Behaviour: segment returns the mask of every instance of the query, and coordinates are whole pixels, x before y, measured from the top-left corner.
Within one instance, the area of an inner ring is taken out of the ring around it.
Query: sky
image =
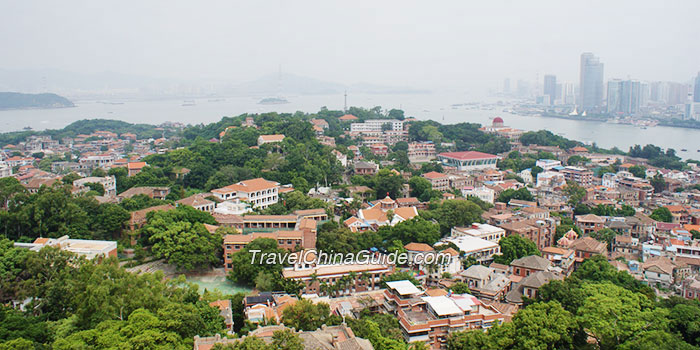
[[[554,73],[560,81],[578,83],[579,55],[587,51],[595,53],[605,65],[605,78],[627,78],[687,82],[700,71],[699,20],[700,0],[658,1],[559,1],[513,1],[509,0],[469,1],[364,1],[255,0],[251,1],[133,1],[129,0],[72,1],[0,0],[0,69],[54,69],[84,73],[113,72],[130,75],[198,81],[213,80],[236,83],[255,79],[279,71],[347,84],[368,83],[419,88],[498,88],[504,78],[532,80]]]

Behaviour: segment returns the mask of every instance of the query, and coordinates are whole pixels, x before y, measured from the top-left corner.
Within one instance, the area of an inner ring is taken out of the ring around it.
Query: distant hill
[[[73,107],[74,105],[71,101],[61,96],[52,93],[32,94],[28,94],[12,92],[0,92],[0,110],[5,109],[43,108],[54,108]]]
[[[429,91],[425,90],[407,87],[387,86],[363,83],[348,85],[287,73],[268,75],[255,80],[228,87],[226,93],[237,95],[253,94],[262,96],[269,95],[275,96],[280,95],[312,95],[341,94],[345,91],[349,91],[353,93],[367,93],[372,94],[395,93],[425,93]]]

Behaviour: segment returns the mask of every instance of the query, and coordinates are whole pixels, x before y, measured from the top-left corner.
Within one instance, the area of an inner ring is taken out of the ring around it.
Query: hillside
[[[43,108],[54,108],[73,107],[74,105],[71,101],[61,96],[52,93],[32,94],[28,94],[12,92],[0,92],[0,110],[5,109]]]

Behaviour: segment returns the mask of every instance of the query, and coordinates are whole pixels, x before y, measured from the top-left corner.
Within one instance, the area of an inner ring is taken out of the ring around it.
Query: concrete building
[[[411,162],[426,162],[435,159],[436,153],[435,144],[430,141],[425,142],[409,142],[408,147],[407,154]]]
[[[250,203],[255,208],[266,208],[271,205],[277,203],[279,198],[278,194],[280,187],[279,183],[266,180],[262,178],[255,178],[257,179],[245,180],[222,188],[211,190],[213,195],[222,200],[229,200],[236,199]]]
[[[468,227],[453,227],[451,230],[451,237],[456,237],[467,236],[474,237],[486,240],[495,243],[499,243],[500,239],[506,236],[506,233],[504,229],[488,224],[474,223]]]
[[[421,176],[426,179],[431,183],[433,190],[444,191],[449,190],[449,179],[448,175],[440,173],[433,171],[426,173],[422,174]]]
[[[600,62],[599,58],[590,53],[583,53],[580,58],[580,89],[579,87],[580,96],[579,103],[584,111],[592,110],[600,108],[603,106],[604,84],[604,65]]]
[[[438,160],[445,166],[453,167],[460,171],[473,171],[487,169],[496,169],[498,158],[498,156],[480,152],[472,151],[466,151],[464,152],[452,152],[440,153],[438,156]]]
[[[548,97],[548,101],[547,101],[549,105],[554,105],[557,98],[557,81],[555,75],[544,75],[544,85],[543,94]]]
[[[270,135],[260,135],[258,138],[257,142],[258,146],[264,145],[265,144],[282,142],[284,140],[285,136],[286,135],[278,134],[274,134]]]
[[[104,190],[104,196],[114,196],[117,194],[116,185],[116,178],[113,176],[107,176],[105,177],[87,177],[76,180],[73,182],[73,186],[78,187],[87,187],[86,185],[89,183],[97,183],[103,186]]]
[[[446,244],[453,243],[459,248],[459,252],[465,255],[461,256],[465,259],[471,256],[480,262],[489,262],[493,260],[493,255],[500,254],[500,246],[494,242],[471,236],[466,235],[462,236],[458,236],[454,237],[452,236],[441,239],[442,244]]]
[[[584,187],[592,185],[594,176],[593,172],[589,170],[584,168],[571,166],[567,166],[559,172],[563,174],[566,181],[572,181]]]
[[[69,236],[63,236],[59,238],[38,238],[32,243],[14,243],[15,247],[27,248],[34,251],[38,251],[47,246],[56,247],[62,250],[68,251],[84,257],[89,260],[98,259],[117,256],[117,241],[111,241],[90,240],[74,239],[70,239]]]
[[[461,191],[463,196],[466,197],[472,196],[477,198],[483,201],[488,203],[493,204],[495,199],[495,191],[489,187],[483,186],[476,187],[470,186],[465,186]]]
[[[399,120],[391,119],[380,119],[378,120],[367,120],[362,123],[352,123],[350,131],[357,133],[365,133],[369,132],[372,133],[383,132],[383,126],[389,124],[389,130],[399,131],[404,129],[404,122]]]

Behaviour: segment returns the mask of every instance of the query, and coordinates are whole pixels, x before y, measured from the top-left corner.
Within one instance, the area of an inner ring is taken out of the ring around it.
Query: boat
[[[685,152],[688,150],[686,149],[681,149],[681,151]]]
[[[28,131],[33,130],[32,127],[28,126],[27,126],[23,128],[23,130]]]
[[[195,106],[196,104],[194,100],[185,100],[182,105],[183,106]]]

